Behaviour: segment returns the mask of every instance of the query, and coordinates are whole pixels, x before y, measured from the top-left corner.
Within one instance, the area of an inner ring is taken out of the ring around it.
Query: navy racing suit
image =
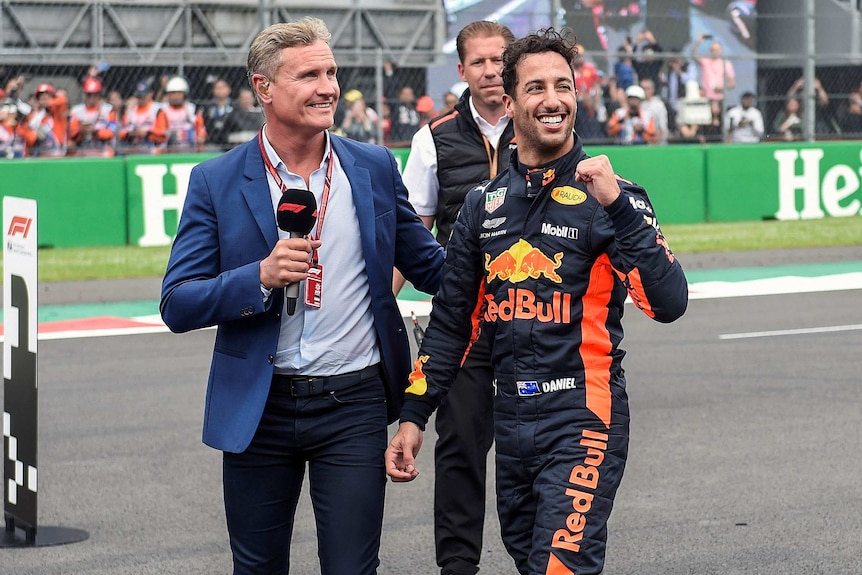
[[[618,178],[621,195],[605,208],[575,178],[575,166],[587,157],[577,136],[572,151],[547,165],[531,168],[521,165],[514,151],[507,171],[467,195],[449,242],[442,278],[400,417],[423,427],[453,381],[461,361],[480,328],[488,331],[493,345],[497,502],[504,543],[522,575],[598,574],[603,570],[608,520],[625,465],[629,434],[629,415],[620,343],[623,337],[622,318],[627,295],[645,314],[660,322],[671,322],[683,315],[688,302],[688,288],[683,269],[667,245],[644,188]]]

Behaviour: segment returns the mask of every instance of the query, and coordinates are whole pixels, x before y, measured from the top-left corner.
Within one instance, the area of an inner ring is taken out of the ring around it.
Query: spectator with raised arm
[[[664,71],[665,83],[664,89],[665,99],[669,107],[669,130],[673,133],[678,130],[678,125],[679,101],[689,96],[686,89],[690,85],[697,87],[697,77],[696,66],[692,64],[682,56],[675,56],[669,60]],[[692,99],[697,94],[691,94]],[[688,84],[693,80],[695,84]]]
[[[64,156],[67,150],[68,140],[68,118],[69,106],[68,97],[65,90],[57,90],[51,83],[42,83],[37,86],[31,99],[31,112],[27,115],[22,123],[27,145],[27,156]]]
[[[815,133],[817,136],[832,135],[839,133],[841,129],[833,109],[832,103],[827,92],[824,88],[819,78],[815,78],[813,85],[814,89],[815,111]],[[794,83],[787,92],[787,98],[794,97],[802,99],[804,96],[804,89],[805,83],[804,78],[800,77]],[[801,107],[805,108],[804,102]]]
[[[708,55],[704,56],[699,55],[699,49],[704,40],[712,39],[712,34],[701,34],[694,42],[691,51],[692,57],[697,63],[700,69],[701,84],[705,97],[711,100],[724,101],[726,91],[735,88],[736,84],[735,70],[732,62],[723,57],[723,48],[721,43],[714,39],[710,44]]]
[[[661,75],[663,64],[663,60],[657,54],[661,53],[663,49],[656,39],[652,31],[648,30],[644,30],[637,35],[634,41],[633,47],[635,58],[633,64],[639,81],[646,79],[651,79],[658,90],[662,86],[663,82]]]

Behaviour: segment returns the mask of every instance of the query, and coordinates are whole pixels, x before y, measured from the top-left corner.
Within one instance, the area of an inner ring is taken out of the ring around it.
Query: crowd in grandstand
[[[111,157],[117,154],[196,152],[207,150],[224,150],[253,136],[265,119],[249,89],[241,88],[233,100],[231,86],[222,79],[216,79],[212,86],[212,99],[203,105],[188,100],[190,88],[188,81],[179,75],[163,79],[145,78],[137,82],[132,93],[126,98],[116,90],[106,94],[104,83],[94,66],[81,81],[82,102],[70,104],[68,92],[47,82],[38,83],[27,95],[24,77],[19,76],[8,81],[3,90],[0,112],[0,156],[5,158],[28,157],[93,156]]]
[[[586,144],[654,145],[686,143],[789,141],[804,139],[803,121],[804,81],[799,77],[784,94],[768,96],[774,110],[758,107],[758,95],[747,89],[737,101],[729,101],[725,94],[738,84],[733,63],[725,57],[721,43],[704,34],[695,39],[688,53],[660,59],[665,49],[648,29],[619,45],[611,74],[601,72],[581,45],[575,67],[578,97],[576,131]],[[92,66],[80,81],[81,102],[70,102],[68,92],[46,81],[30,86],[23,75],[13,76],[0,85],[0,158],[69,156],[112,156],[116,154],[215,151],[227,149],[252,138],[265,120],[249,88],[232,85],[222,77],[210,81],[211,98],[201,103],[191,102],[189,83],[183,76],[141,77],[129,94],[106,90],[98,66]],[[439,107],[430,95],[417,96],[418,89],[394,73],[394,64],[385,61],[383,107],[376,111],[360,90],[347,86],[343,90],[333,131],[360,141],[380,143],[393,147],[408,147],[418,129],[456,104],[460,95],[457,89],[442,96]],[[818,78],[814,84],[815,119],[814,134],[819,138],[862,138],[862,78],[850,93],[833,99]]]
[[[774,114],[771,124],[766,124],[765,111],[757,106],[758,95],[746,89],[737,101],[731,101],[725,94],[738,86],[733,63],[723,55],[723,45],[704,34],[695,39],[688,57],[678,54],[663,61],[654,55],[664,51],[652,33],[645,31],[635,39],[627,38],[616,53],[617,59],[611,75],[602,74],[589,59],[589,54],[581,47],[579,58],[578,105],[576,131],[587,144],[648,144],[783,141],[803,139],[802,103],[803,79],[798,79],[784,95],[769,95],[770,100],[786,98],[785,108]],[[846,98],[831,98],[818,78],[813,82],[816,105],[814,134],[819,138],[862,138],[862,77],[857,86]],[[705,53],[701,53],[701,45],[710,39]]]

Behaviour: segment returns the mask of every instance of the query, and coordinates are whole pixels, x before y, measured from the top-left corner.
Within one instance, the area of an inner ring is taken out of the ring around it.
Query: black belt
[[[380,369],[378,363],[360,370],[332,376],[307,376],[291,374],[274,374],[272,378],[273,388],[287,393],[293,397],[305,397],[324,394],[334,391],[344,389],[365,380],[380,377]]]

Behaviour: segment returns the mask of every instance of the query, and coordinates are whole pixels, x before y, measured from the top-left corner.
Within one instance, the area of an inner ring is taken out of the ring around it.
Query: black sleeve
[[[484,269],[473,214],[483,194],[475,191],[468,195],[456,222],[449,241],[439,290],[434,298],[430,319],[414,370],[410,376],[410,386],[406,391],[405,404],[401,413],[401,421],[411,421],[423,428],[431,414],[442,400],[454,380],[469,346],[478,334],[478,317],[481,311],[484,292]]]

